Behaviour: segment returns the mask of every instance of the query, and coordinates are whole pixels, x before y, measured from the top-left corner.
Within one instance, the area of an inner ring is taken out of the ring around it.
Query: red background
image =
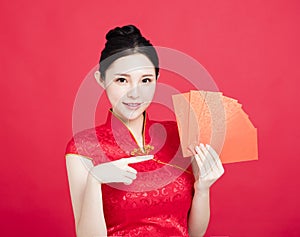
[[[0,2],[1,50],[0,68],[1,72],[1,159],[0,174],[1,200],[0,204],[1,236],[75,236],[73,218],[66,174],[64,154],[66,144],[72,135],[71,124],[73,103],[80,84],[87,73],[98,61],[104,42],[104,34],[113,27],[131,23],[136,24],[153,44],[177,49],[194,57],[210,72],[219,88],[226,95],[238,99],[258,130],[259,161],[244,162],[225,166],[226,174],[212,187],[211,220],[206,236],[256,236],[260,237],[277,236],[300,236],[299,167],[300,163],[299,134],[299,105],[298,101],[300,72],[299,66],[300,18],[300,5],[298,1],[273,0],[269,1],[248,0],[184,1],[87,1],[20,1],[13,0]]]

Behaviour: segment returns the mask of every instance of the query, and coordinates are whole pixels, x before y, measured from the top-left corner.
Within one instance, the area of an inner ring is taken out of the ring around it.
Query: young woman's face
[[[113,62],[106,71],[104,85],[109,100],[115,113],[125,122],[139,118],[141,116],[152,100],[154,95],[156,86],[155,69],[150,60],[144,54],[135,54],[122,57]]]

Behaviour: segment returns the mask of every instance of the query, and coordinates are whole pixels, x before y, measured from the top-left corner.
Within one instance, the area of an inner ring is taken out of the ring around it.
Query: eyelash
[[[122,83],[124,83],[126,80],[126,78],[117,78],[117,80],[115,81]],[[151,82],[153,80],[149,78],[143,78],[142,80],[144,83],[144,80],[148,80],[148,82]]]
[[[117,80],[115,81],[123,83],[125,82],[120,80],[126,80],[126,78],[117,78]]]
[[[145,78],[141,80],[144,82],[144,80],[148,80],[148,82],[151,82],[153,80],[149,78]]]

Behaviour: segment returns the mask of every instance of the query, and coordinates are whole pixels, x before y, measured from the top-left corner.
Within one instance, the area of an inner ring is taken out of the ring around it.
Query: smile
[[[142,103],[127,103],[123,102],[123,103],[127,108],[131,109],[135,109],[139,108]]]

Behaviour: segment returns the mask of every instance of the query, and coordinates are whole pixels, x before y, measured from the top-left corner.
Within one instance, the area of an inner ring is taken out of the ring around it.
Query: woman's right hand
[[[138,156],[126,158],[122,158],[118,160],[104,163],[95,166],[90,170],[90,174],[97,180],[101,183],[105,183],[122,182],[127,185],[131,184],[136,177],[137,171],[133,168],[127,165],[129,164],[136,163],[149,160],[153,158],[153,155],[146,155],[144,156]]]

